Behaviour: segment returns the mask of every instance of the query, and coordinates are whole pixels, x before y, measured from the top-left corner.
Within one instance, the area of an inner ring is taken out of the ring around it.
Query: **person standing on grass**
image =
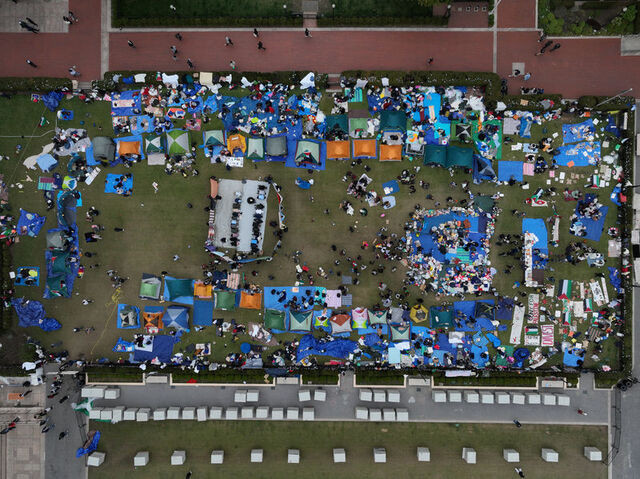
[[[523,468],[515,467],[515,471],[518,475],[519,477],[524,478],[526,478],[525,477],[524,473],[522,469]]]
[[[36,68],[39,66],[29,59],[27,59],[26,62],[28,65],[34,68]]]
[[[257,45],[257,49],[259,50],[263,50],[266,51],[266,48],[264,47],[262,42],[260,40]]]
[[[129,40],[128,39],[127,43],[129,47],[134,48],[135,48],[135,45],[133,41]]]
[[[226,36],[225,39],[225,46],[233,46],[233,43],[230,37],[228,36]]]
[[[194,64],[192,62],[190,58],[189,57],[186,61],[190,69],[193,69],[194,68]]]
[[[305,28],[305,32],[304,33],[306,38],[312,38],[312,36],[308,28]]]

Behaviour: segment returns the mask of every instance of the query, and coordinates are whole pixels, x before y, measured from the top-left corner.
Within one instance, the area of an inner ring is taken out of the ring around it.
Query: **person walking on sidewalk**
[[[189,57],[186,61],[190,69],[193,69],[194,67],[194,65],[190,58]]]
[[[69,74],[74,77],[79,77],[80,75],[80,73],[75,69],[77,68],[74,64],[73,66],[69,68]]]
[[[226,36],[225,39],[225,46],[233,46],[233,43],[230,37],[228,36]]]
[[[312,38],[312,36],[308,28],[305,28],[305,32],[304,33],[306,38]]]
[[[27,58],[26,62],[28,65],[34,68],[37,68],[38,67],[37,64],[35,64],[32,60],[28,59]]]
[[[182,41],[182,37],[183,38],[181,34],[179,32],[174,35],[176,39],[179,39],[177,40]]]
[[[233,70],[235,70],[236,66],[236,62],[233,60],[231,60],[229,64],[230,68]]]
[[[37,28],[39,28],[39,25],[34,21],[30,18],[28,17],[26,17],[27,22],[28,22]]]
[[[523,76],[524,81],[528,81],[531,77],[531,73],[530,72],[526,72],[528,73],[525,73],[524,78]]]
[[[259,50],[263,50],[266,51],[266,48],[264,47],[262,42],[260,40],[257,45],[257,49]]]
[[[255,29],[254,27],[253,31],[253,35],[256,39],[257,38],[259,37],[259,33],[256,27]]]

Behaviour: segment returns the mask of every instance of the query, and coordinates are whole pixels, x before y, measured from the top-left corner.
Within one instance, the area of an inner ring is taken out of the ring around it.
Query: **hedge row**
[[[404,384],[404,373],[400,370],[356,370],[356,385],[395,385],[399,386]]]
[[[168,368],[164,371],[172,373],[172,379],[173,383],[187,383],[193,380],[199,383],[256,383],[266,383],[265,377],[269,375],[262,369],[237,369],[225,368],[214,371],[202,371],[196,374],[189,370],[182,370],[173,368],[167,371]],[[272,382],[269,376],[266,380]]]
[[[250,81],[266,82],[288,84],[298,84],[302,78],[308,74],[308,71],[283,71],[267,72],[233,71],[224,71],[220,72],[213,72],[214,83],[220,77],[226,76],[233,73],[237,81],[241,76]],[[120,80],[117,84],[113,80],[114,75],[119,75],[122,77],[130,77],[136,74],[142,73],[146,73],[146,81],[136,85],[158,85],[162,84],[162,80],[157,78],[158,71],[137,71],[110,71],[105,73],[103,80],[97,80],[92,83],[93,87],[109,91],[132,88],[131,84],[125,84]],[[328,86],[328,75],[318,73],[316,76],[316,86],[320,89],[326,89]],[[194,80],[194,72],[190,71],[176,71],[172,72],[163,72],[170,75],[178,74],[180,81],[185,82],[188,75]]]
[[[338,371],[330,369],[325,370],[306,370],[300,371],[300,376],[301,374],[303,384],[328,385],[338,385],[339,373]]]
[[[426,25],[447,27],[448,23],[448,19],[443,17],[418,16],[408,17],[337,17],[325,16],[317,19],[317,23],[318,27],[365,26],[421,26]]]
[[[143,381],[143,371],[139,368],[134,366],[118,365],[110,365],[108,366],[89,366],[85,367],[84,371],[87,375],[87,382],[124,382],[139,383]],[[148,369],[146,372],[150,372]]]
[[[168,27],[279,27],[303,27],[303,17],[249,17],[245,18],[239,17],[218,17],[196,18],[174,17],[156,17],[134,18],[117,18],[113,16],[112,23],[115,28],[145,28]]]
[[[47,92],[66,89],[71,90],[72,88],[72,84],[71,79],[39,77],[31,77],[27,78],[21,77],[0,77],[0,92]]]

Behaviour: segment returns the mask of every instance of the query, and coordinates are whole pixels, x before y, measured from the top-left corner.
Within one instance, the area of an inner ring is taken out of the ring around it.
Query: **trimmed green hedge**
[[[267,375],[263,369],[247,369],[241,370],[226,368],[215,371],[202,371],[196,374],[189,370],[174,369],[169,371],[172,375],[172,379],[173,383],[187,383],[192,379],[199,383],[253,383],[255,384],[262,383],[266,384],[265,379],[265,375]],[[267,379],[271,383],[271,376]]]
[[[404,371],[384,370],[358,370],[356,373],[356,385],[395,385],[400,386],[404,384]]]
[[[70,79],[59,78],[37,77],[24,78],[22,77],[0,77],[0,92],[12,92],[16,93],[21,92],[47,92],[66,89],[71,90],[72,88],[72,83]]]
[[[450,377],[442,376],[438,377],[434,376],[433,379],[434,385],[441,386],[461,386],[484,387],[535,387],[538,379],[534,376],[501,376],[479,377]]]
[[[146,28],[169,27],[274,27],[302,27],[303,23],[302,17],[258,17],[252,18],[220,17],[192,18],[150,17],[137,19],[119,18],[114,17],[112,23],[115,28]]]
[[[143,371],[137,367],[118,365],[120,366],[89,366],[84,369],[84,371],[87,375],[87,382],[98,382],[115,383],[122,382],[141,383],[143,380]]]
[[[306,370],[300,371],[300,376],[301,374],[303,384],[328,385],[337,385],[340,374],[339,372],[334,370],[329,369],[327,370]]]
[[[443,17],[416,16],[412,17],[337,17],[325,16],[317,19],[317,23],[318,27],[364,26],[421,26],[426,25],[447,27],[448,23],[448,19]]]

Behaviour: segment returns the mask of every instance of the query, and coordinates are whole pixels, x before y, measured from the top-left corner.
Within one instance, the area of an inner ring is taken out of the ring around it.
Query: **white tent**
[[[419,462],[430,462],[430,452],[429,448],[425,447],[418,447],[417,450],[417,458]]]
[[[153,420],[156,421],[162,421],[166,419],[166,412],[167,412],[166,408],[158,408],[160,409],[155,409],[153,412]]]
[[[288,449],[287,460],[288,464],[296,464],[300,463],[300,450],[296,449]]]
[[[374,390],[373,393],[373,401],[376,402],[386,402],[386,391],[384,390]]]
[[[119,398],[120,394],[120,389],[117,387],[109,387],[104,390],[104,399],[115,399]]]
[[[100,386],[94,387],[86,386],[81,389],[81,398],[103,398],[106,387],[104,386]]]
[[[382,413],[381,409],[377,408],[370,408],[369,411],[369,420],[372,421],[382,421]]]
[[[395,422],[396,420],[396,414],[395,409],[391,408],[384,408],[383,411],[383,420],[389,422]]]
[[[482,391],[480,394],[480,399],[482,404],[494,404],[494,394],[491,392],[486,391]]]
[[[176,420],[180,419],[181,408],[179,407],[171,407],[167,409],[167,419],[172,420]]]
[[[359,397],[361,401],[372,401],[373,399],[373,394],[371,389],[360,389],[359,393]]]
[[[432,398],[435,403],[445,403],[447,400],[447,396],[445,391],[438,390],[434,390],[433,392],[432,390]]]
[[[305,421],[311,421],[315,420],[315,409],[312,407],[304,407],[303,409],[302,416],[302,420]]]
[[[202,422],[206,421],[207,419],[207,408],[205,407],[199,407],[196,409],[196,413],[197,421]]]
[[[211,464],[223,464],[224,458],[224,451],[222,450],[214,450],[211,452],[211,456],[210,460]]]
[[[570,396],[563,394],[558,394],[557,396],[556,394],[557,404],[559,406],[563,406],[567,407],[570,406],[571,402],[570,400]]]
[[[254,415],[254,408],[252,407],[242,407],[241,410],[241,418],[244,419],[253,419]]]
[[[396,420],[405,422],[409,421],[409,414],[408,409],[404,408],[396,408]]]
[[[298,420],[299,418],[299,408],[295,407],[288,407],[286,411],[286,416],[287,420]]]
[[[502,392],[497,392],[495,393],[495,397],[497,404],[510,404],[511,400],[509,393],[500,391]]]
[[[222,419],[223,408],[214,406],[209,409],[209,419],[212,420],[217,420]]]
[[[182,465],[185,463],[186,459],[186,451],[182,450],[174,450],[171,456],[170,463],[172,465]]]
[[[387,393],[387,398],[388,402],[395,403],[399,403],[400,401],[400,392],[396,390],[388,390]]]
[[[368,408],[364,407],[356,407],[355,410],[355,418],[361,420],[368,420],[369,413]]]
[[[479,394],[475,391],[466,391],[465,390],[464,395],[465,402],[471,404],[475,404],[479,403]]]
[[[136,421],[139,422],[147,422],[149,419],[150,412],[150,408],[139,408],[136,414]]]
[[[542,458],[545,462],[556,463],[559,461],[559,456],[557,452],[557,451],[547,448],[542,448],[541,451],[541,456]]]
[[[194,420],[195,418],[195,408],[193,407],[184,407],[182,411],[182,419],[185,420]]]
[[[530,405],[537,405],[541,404],[541,397],[539,393],[527,393],[526,395],[527,399],[527,403]]]
[[[503,449],[503,457],[506,462],[511,463],[516,463],[520,461],[520,459],[519,452],[513,449]]]
[[[247,400],[247,391],[245,390],[236,390],[234,394],[234,402],[237,403],[245,403]]]
[[[230,420],[237,420],[238,418],[238,408],[234,407],[230,407],[232,408],[227,408],[225,412],[225,419]]]
[[[594,447],[584,447],[584,454],[586,458],[590,461],[592,461],[597,462],[602,461],[602,451]]]
[[[103,408],[100,412],[100,420],[103,421],[111,421],[112,419],[112,409],[110,408]]]
[[[134,421],[136,417],[137,409],[138,408],[128,408],[124,410],[123,416],[123,420],[126,421]]]
[[[341,448],[334,448],[333,451],[333,455],[334,463],[346,463],[346,453],[345,449]]]
[[[123,415],[125,408],[124,406],[117,406],[113,408],[112,415],[112,421],[113,423],[117,423],[123,420]]]
[[[250,461],[253,463],[261,463],[263,460],[263,450],[261,449],[253,449],[252,451],[251,449]]]
[[[326,400],[327,395],[325,390],[319,389],[314,391],[314,400],[317,401],[321,402],[325,402]]]
[[[311,391],[307,389],[302,389],[298,391],[298,399],[300,402],[304,402],[311,401]]]
[[[448,391],[448,402],[453,403],[461,403],[462,401],[462,392],[458,390],[450,390],[452,391]]]
[[[279,407],[275,408],[272,408],[271,419],[274,420],[283,420],[284,418],[284,409]]]
[[[89,419],[92,419],[99,420],[101,415],[101,412],[103,408],[97,407],[92,407],[89,411]],[[131,420],[135,420],[135,415],[134,413],[134,418]]]
[[[255,389],[250,389],[252,390],[247,390],[246,395],[246,401],[249,402],[257,402],[259,399],[259,391]]]
[[[555,406],[557,401],[556,400],[556,396],[553,394],[543,394],[542,397],[542,401],[543,405],[548,406]]]
[[[524,405],[526,400],[526,398],[524,394],[520,393],[512,393],[511,396],[511,400],[512,404],[517,405]]]
[[[102,452],[94,452],[87,456],[87,466],[97,467],[101,465],[104,461],[106,456],[106,453]]]
[[[142,451],[137,453],[134,457],[134,467],[139,467],[146,466],[149,462],[149,452],[147,451]]]
[[[260,406],[256,408],[255,413],[255,418],[258,419],[267,419],[269,416],[269,407],[265,406]]]
[[[462,453],[462,458],[466,463],[471,464],[476,464],[476,453],[475,449],[471,448],[463,448]]]
[[[386,449],[384,448],[373,448],[374,463],[386,463]]]

